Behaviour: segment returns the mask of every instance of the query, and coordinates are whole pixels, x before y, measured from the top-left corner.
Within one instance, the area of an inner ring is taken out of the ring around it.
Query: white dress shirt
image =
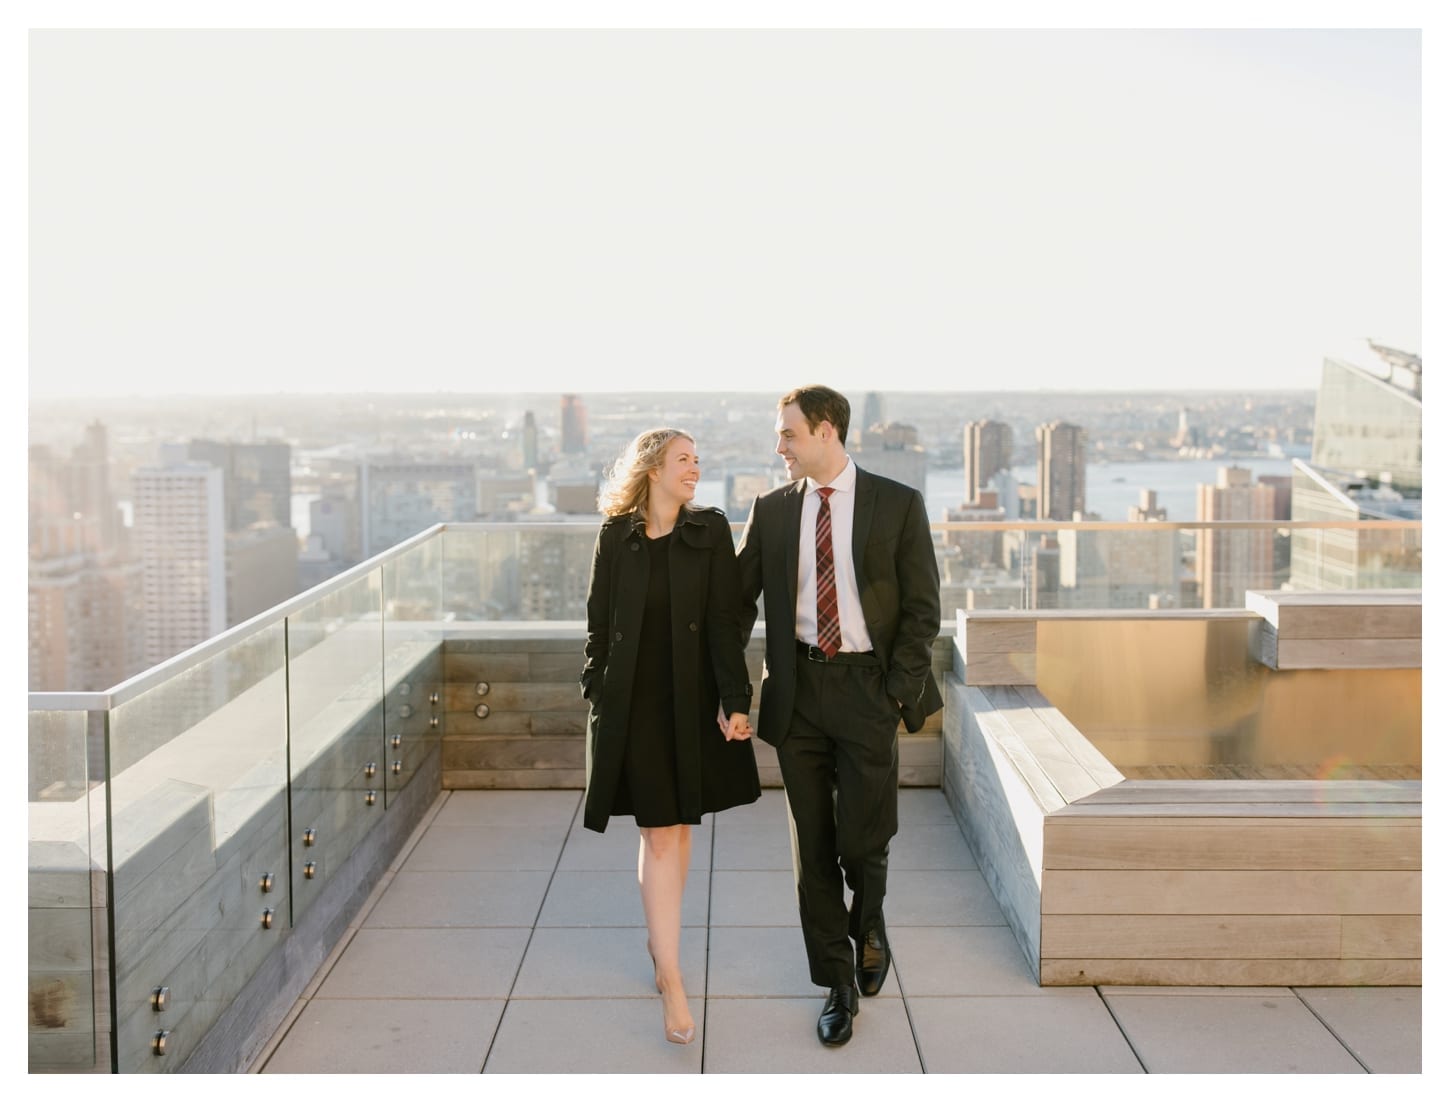
[[[841,640],[840,651],[863,652],[873,649],[864,618],[852,557],[853,518],[856,498],[857,467],[848,455],[846,467],[827,487],[833,490],[829,504]],[[802,508],[799,551],[796,637],[809,645],[818,645],[817,614],[816,525],[820,507],[819,483],[807,477]]]

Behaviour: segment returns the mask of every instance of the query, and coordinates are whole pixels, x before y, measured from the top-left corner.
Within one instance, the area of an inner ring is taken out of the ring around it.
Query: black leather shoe
[[[881,989],[890,967],[891,955],[883,924],[867,930],[857,945],[856,976],[860,994],[867,997],[876,995]]]
[[[851,984],[843,984],[830,988],[818,1022],[818,1037],[823,1044],[834,1047],[846,1044],[852,1037],[852,1021],[858,1010],[857,992]]]

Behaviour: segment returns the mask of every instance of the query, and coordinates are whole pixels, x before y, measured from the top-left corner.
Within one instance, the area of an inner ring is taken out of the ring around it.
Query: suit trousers
[[[851,942],[883,918],[889,843],[897,831],[898,751],[896,733],[901,714],[887,693],[879,667],[816,662],[798,654],[793,714],[788,734],[776,751],[789,806],[794,866],[802,930],[813,983],[826,987],[854,983],[855,960]],[[842,877],[853,895],[849,911],[843,899]]]

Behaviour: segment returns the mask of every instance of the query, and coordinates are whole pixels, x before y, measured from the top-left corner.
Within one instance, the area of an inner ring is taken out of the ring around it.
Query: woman
[[[587,638],[581,688],[590,705],[586,754],[585,828],[604,832],[609,815],[633,815],[641,833],[638,874],[657,989],[663,998],[666,1039],[683,1045],[694,1039],[694,1027],[679,966],[681,906],[690,858],[691,828],[704,814],[755,801],[761,794],[748,721],[751,687],[745,663],[739,613],[741,588],[730,529],[723,512],[692,506],[700,471],[692,437],[677,429],[661,428],[642,432],[619,458],[599,499],[604,520],[596,542],[587,603]]]

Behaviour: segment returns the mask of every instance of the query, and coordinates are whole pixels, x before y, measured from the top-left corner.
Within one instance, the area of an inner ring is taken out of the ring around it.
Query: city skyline
[[[530,392],[521,406],[489,398],[458,408],[428,400],[382,403],[335,395],[321,408],[297,398],[268,403],[244,399],[54,402],[31,430],[31,688],[92,687],[140,670],[142,648],[113,653],[85,645],[88,639],[145,637],[144,661],[152,664],[256,615],[441,521],[521,523],[517,536],[488,551],[494,582],[472,585],[466,604],[500,618],[569,620],[581,614],[590,534],[553,523],[590,520],[605,467],[643,422],[690,423],[703,456],[699,504],[724,506],[731,520],[744,521],[753,498],[787,477],[766,458],[772,398],[715,394],[695,403],[677,396],[551,395]],[[1326,358],[1319,394],[1072,396],[1005,392],[968,405],[984,417],[968,423],[959,398],[886,391],[852,394],[851,451],[866,468],[920,490],[931,518],[950,521],[1073,519],[1186,520],[1183,477],[1196,477],[1197,520],[1240,519],[1234,501],[1205,510],[1206,480],[1254,489],[1257,520],[1290,519],[1303,474],[1317,510],[1419,518],[1421,360],[1398,350],[1368,347],[1357,364]],[[1115,607],[1219,606],[1289,570],[1288,538],[1198,541],[1194,572],[1183,532],[1147,524],[1134,536],[950,534],[937,544],[944,594],[968,607],[1081,607],[1108,600]],[[974,431],[991,426],[997,438],[983,478],[973,477]],[[1372,557],[1407,563],[1419,550],[1395,547],[1393,535]],[[1300,467],[1309,456],[1327,467]]]
[[[782,378],[822,379],[843,390],[1147,389],[1313,389],[1323,354],[1362,337],[1420,350],[1420,37],[1417,31],[986,31],[86,31],[41,31],[31,35],[31,395],[394,392],[779,391]],[[106,158],[111,186],[78,192],[99,155]]]

